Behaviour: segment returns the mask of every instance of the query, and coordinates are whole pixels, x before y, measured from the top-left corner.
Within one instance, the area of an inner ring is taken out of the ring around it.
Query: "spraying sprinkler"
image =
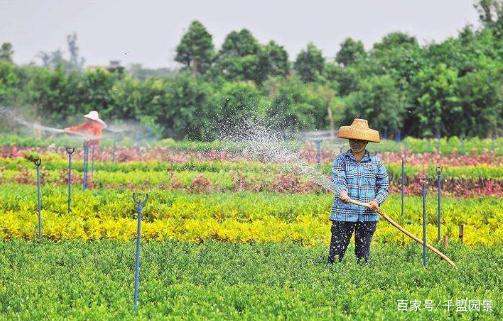
[[[147,192],[142,199],[139,194],[133,192],[133,200],[135,204],[135,207],[137,215],[137,233],[136,238],[135,261],[134,286],[134,311],[138,312],[139,300],[140,264],[140,255],[141,247],[140,249],[141,236],[141,232],[142,212],[145,205],[149,197]]]
[[[403,217],[404,211],[404,194],[405,176],[405,157],[403,153],[402,152],[401,163],[401,217]]]
[[[89,147],[87,143],[85,142],[84,141],[83,148],[83,177],[82,186],[83,190],[86,190],[88,185],[87,183],[88,177],[88,165],[89,151]]]
[[[113,164],[117,162],[117,150],[119,141],[125,137],[135,131],[134,130],[131,126],[125,125],[111,125],[107,127],[103,130],[110,134],[106,135],[112,140],[112,154],[111,156]]]
[[[427,233],[426,229],[427,225],[426,206],[426,200],[427,190],[426,185],[423,181],[421,193],[422,197],[422,260],[423,266],[426,266],[428,261],[427,254]]]
[[[441,238],[441,177],[442,169],[441,165],[436,167],[437,181],[437,242],[440,242]]]
[[[75,148],[71,147],[66,147],[65,149],[68,156],[68,175],[67,182],[68,187],[67,189],[68,193],[67,206],[67,210],[69,214],[71,211],[71,193],[72,179],[71,175],[72,167],[72,155],[75,151]]]
[[[95,150],[95,146],[93,146],[95,145],[91,146],[91,174],[92,182],[94,182],[94,178],[93,180],[94,174],[94,158]]]
[[[318,166],[320,166],[321,162],[321,139],[317,139],[313,142],[315,142],[316,148],[316,161]]]
[[[42,234],[42,222],[41,211],[42,207],[41,194],[41,186],[40,173],[41,159],[38,157],[32,160],[36,167],[36,175],[37,197],[37,212],[38,218],[37,231],[37,235],[39,239],[41,238]]]
[[[417,237],[410,232],[405,229],[387,215],[379,208],[377,211],[377,213],[392,225],[406,235],[411,238],[418,243],[426,247],[446,261],[452,266],[456,267],[455,263],[451,260],[444,254],[434,247],[429,244],[427,244]],[[357,205],[366,207],[371,208],[370,204],[358,201],[358,200],[349,199],[348,202]]]

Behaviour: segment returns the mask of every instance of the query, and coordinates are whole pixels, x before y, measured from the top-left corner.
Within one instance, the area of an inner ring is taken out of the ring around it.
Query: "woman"
[[[341,262],[354,230],[355,236],[355,254],[358,262],[364,261],[368,263],[370,252],[370,245],[379,217],[376,211],[387,197],[389,184],[387,171],[378,157],[372,156],[365,148],[368,142],[380,142],[379,132],[369,128],[367,120],[356,118],[350,126],[342,126],[338,132],[338,137],[349,139],[350,149],[337,157],[333,163],[332,174],[335,196],[330,218],[332,222],[328,263],[333,264],[336,255]],[[348,203],[349,198],[370,204],[370,208]]]
[[[87,153],[84,153],[84,160],[85,174],[83,179],[83,183],[84,189],[93,186],[93,178],[92,178],[94,166],[94,155],[95,149],[99,144],[103,131],[107,126],[105,122],[99,118],[99,115],[97,111],[92,111],[85,115],[84,114],[85,122],[75,126],[69,127],[64,129],[65,132],[71,134],[76,134],[85,137],[84,145],[84,149],[91,150],[92,171],[88,174],[87,168],[88,164]]]
[[[63,129],[68,133],[73,134],[77,134],[85,137],[86,139],[85,143],[88,147],[93,146],[97,146],[102,135],[103,129],[105,129],[107,126],[105,122],[99,118],[99,115],[97,111],[92,111],[85,115],[84,114],[85,121],[84,123],[74,126]]]

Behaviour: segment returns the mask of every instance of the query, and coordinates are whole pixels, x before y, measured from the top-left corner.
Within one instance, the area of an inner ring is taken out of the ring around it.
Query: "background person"
[[[74,126],[63,129],[66,133],[79,135],[85,138],[84,144],[84,148],[91,151],[91,158],[94,162],[94,156],[95,150],[99,145],[103,130],[107,127],[106,123],[102,120],[101,120],[97,111],[92,111],[85,115],[84,114],[85,121],[84,123]],[[84,152],[84,159],[85,172],[87,172],[87,177],[84,178],[85,180],[84,186],[92,187],[93,183],[92,175],[93,169],[90,174],[87,170],[87,165],[88,161]]]
[[[80,135],[86,137],[85,143],[89,146],[95,146],[99,145],[99,141],[101,138],[103,130],[107,127],[106,123],[100,119],[97,111],[92,111],[85,115],[84,114],[85,121],[84,123],[74,126],[63,129],[67,133]]]

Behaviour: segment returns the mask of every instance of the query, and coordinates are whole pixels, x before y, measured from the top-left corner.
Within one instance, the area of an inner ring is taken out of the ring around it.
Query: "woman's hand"
[[[375,211],[378,211],[379,209],[379,205],[376,200],[373,200],[369,202],[370,208]]]
[[[347,203],[349,200],[350,199],[347,192],[348,191],[342,190],[339,195],[339,197],[343,202]]]

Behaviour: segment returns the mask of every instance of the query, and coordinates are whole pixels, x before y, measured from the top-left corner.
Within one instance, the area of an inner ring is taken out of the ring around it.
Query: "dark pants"
[[[331,239],[328,262],[333,264],[336,254],[340,262],[342,260],[354,230],[355,233],[355,253],[358,263],[363,259],[367,263],[369,259],[371,239],[376,229],[377,221],[361,222],[332,221],[331,234]]]

